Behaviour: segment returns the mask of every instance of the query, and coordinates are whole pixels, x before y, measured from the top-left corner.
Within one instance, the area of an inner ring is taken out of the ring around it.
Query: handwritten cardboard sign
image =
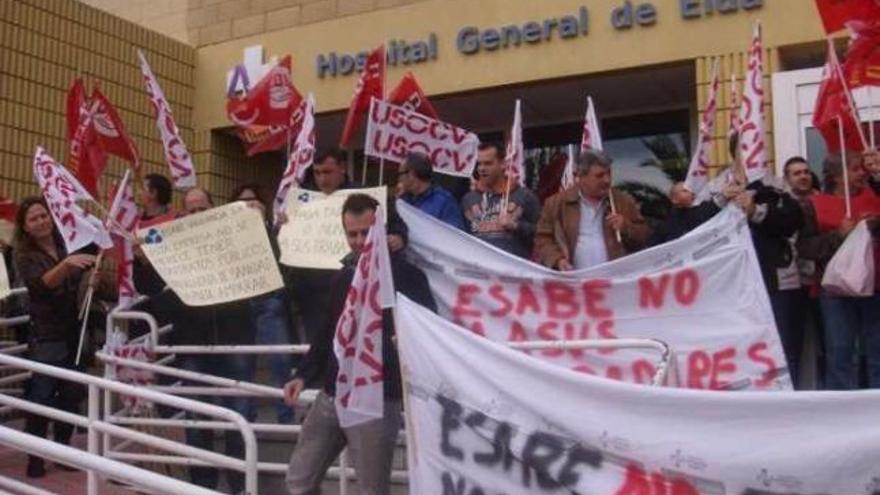
[[[350,250],[346,241],[341,218],[342,205],[350,195],[356,193],[368,194],[380,202],[383,211],[387,210],[387,194],[385,186],[376,188],[339,190],[328,196],[320,192],[291,188],[287,209],[288,222],[280,229],[278,240],[281,251],[280,262],[289,266],[322,269],[337,269],[342,266],[340,261]]]
[[[162,278],[188,306],[201,306],[222,303],[253,297],[279,289],[284,285],[269,242],[261,213],[239,201],[200,213],[139,230],[138,235],[144,239],[143,250],[149,260]]]

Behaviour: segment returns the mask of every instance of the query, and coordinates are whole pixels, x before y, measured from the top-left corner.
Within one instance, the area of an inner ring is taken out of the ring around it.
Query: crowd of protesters
[[[649,227],[635,198],[613,186],[613,159],[601,151],[585,151],[574,162],[574,185],[547,198],[542,204],[532,191],[507,177],[502,146],[496,143],[481,143],[471,189],[460,198],[437,183],[429,157],[413,152],[398,168],[396,193],[401,200],[512,255],[533,260],[558,271],[585,269],[683,236],[732,203],[745,213],[793,383],[799,389],[805,338],[811,331],[818,336],[818,388],[841,390],[880,386],[880,294],[862,298],[837,296],[820,289],[823,269],[859,221],[866,220],[876,243],[880,227],[880,152],[847,153],[845,164],[840,155],[830,155],[824,160],[821,183],[803,158],[793,157],[783,164],[781,178],[771,173],[749,185],[732,177],[701,200],[681,182],[673,185],[668,195],[673,208],[665,220]],[[338,270],[281,267],[286,287],[254,299],[202,307],[188,307],[166,286],[140,250],[136,250],[134,278],[138,293],[151,296],[144,306],[161,324],[174,323],[169,343],[183,345],[311,344],[310,350],[300,361],[283,354],[265,355],[272,385],[284,388],[286,401],[273,405],[279,423],[293,423],[295,402],[304,387],[322,390],[306,417],[287,477],[291,494],[317,493],[328,466],[347,443],[364,493],[387,493],[391,461],[400,421],[400,384],[390,314],[384,320],[386,383],[386,415],[381,421],[347,429],[341,428],[332,403],[338,369],[331,341],[359,255],[379,204],[365,194],[352,194],[344,204],[341,217],[350,252]],[[17,284],[27,288],[31,326],[27,336],[31,359],[71,369],[79,332],[77,316],[83,285],[97,283],[89,271],[96,262],[95,250],[67,254],[44,200],[29,197],[19,204],[12,247],[3,251]],[[140,200],[142,228],[215,207],[209,191],[195,187],[185,192],[180,212],[172,209],[172,185],[165,176],[147,175]],[[395,287],[429,308],[436,309],[424,274],[404,260],[408,230],[390,205],[387,234]],[[242,381],[254,381],[257,367],[254,354],[181,354],[174,366]],[[331,151],[317,154],[305,186],[325,194],[361,187],[350,180],[341,153]],[[43,376],[34,376],[26,391],[30,400],[72,411],[79,407],[84,391]],[[257,184],[242,184],[231,197],[261,211],[277,258],[276,225],[287,223],[286,217],[273,221],[263,192]],[[221,398],[223,404],[253,421],[258,413],[253,400],[234,396]],[[216,488],[220,474],[215,468],[192,466],[189,470],[193,483]],[[204,429],[186,429],[189,444],[212,449],[214,433]],[[241,436],[227,431],[225,453],[242,457]],[[29,416],[25,430],[40,437],[47,435],[47,421]],[[27,476],[42,477],[46,470],[42,460],[31,456]],[[235,494],[244,489],[242,474],[229,471],[227,482]],[[53,429],[56,442],[69,443],[71,428],[62,424]],[[849,191],[852,213],[847,217],[844,196]],[[880,267],[880,249],[874,249],[875,265]]]

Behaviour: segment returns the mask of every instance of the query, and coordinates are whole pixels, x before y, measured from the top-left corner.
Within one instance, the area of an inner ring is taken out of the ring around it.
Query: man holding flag
[[[320,386],[321,390],[305,420],[288,468],[287,485],[291,495],[308,495],[320,493],[321,482],[331,463],[347,444],[354,463],[361,495],[388,495],[393,453],[401,421],[401,377],[399,363],[393,341],[394,327],[390,308],[392,291],[396,290],[434,311],[436,306],[424,273],[406,261],[400,253],[389,253],[378,201],[365,194],[353,194],[346,199],[342,209],[342,223],[351,252],[342,261],[344,266],[334,278],[331,289],[331,316],[297,370],[294,379],[285,385],[285,400],[292,406],[306,386]],[[400,221],[389,212],[389,221]]]

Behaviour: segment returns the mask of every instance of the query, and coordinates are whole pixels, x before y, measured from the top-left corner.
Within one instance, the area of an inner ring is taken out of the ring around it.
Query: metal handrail
[[[11,365],[33,372],[88,386],[88,418],[24,400],[0,394],[0,404],[8,405],[33,413],[88,428],[88,451],[93,454],[99,454],[99,434],[129,439],[161,449],[209,461],[216,465],[244,472],[246,492],[250,495],[257,495],[257,448],[255,434],[250,424],[237,412],[218,406],[155,391],[148,388],[134,386],[115,381],[8,355],[0,354],[0,364]],[[99,410],[100,389],[109,392],[142,398],[149,401],[224,420],[237,425],[242,434],[245,448],[245,460],[237,459],[120,427],[102,419]],[[97,481],[96,470],[89,470],[88,480],[91,495]]]
[[[36,456],[49,458],[61,463],[100,474],[104,477],[110,478],[155,493],[171,495],[214,495],[221,493],[114,460],[109,459],[52,441],[21,432],[0,425],[0,443]],[[0,486],[27,493],[30,486],[4,477],[0,477]],[[29,493],[52,493],[37,489]]]

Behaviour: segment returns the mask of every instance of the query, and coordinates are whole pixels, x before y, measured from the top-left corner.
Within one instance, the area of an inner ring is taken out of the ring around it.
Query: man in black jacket
[[[726,186],[722,193],[714,195],[711,199],[694,206],[695,194],[687,188],[683,182],[676,182],[670,190],[670,200],[673,207],[664,222],[653,231],[648,241],[648,246],[653,246],[677,239],[707,221],[720,211],[727,202],[738,194],[742,189],[735,186]]]
[[[333,279],[330,292],[330,318],[311,346],[295,376],[285,387],[285,399],[292,405],[306,385],[320,387],[321,391],[316,399],[305,420],[288,468],[287,483],[291,495],[319,494],[322,480],[331,463],[347,444],[357,473],[359,493],[374,495],[388,494],[391,467],[396,439],[401,423],[401,381],[399,361],[393,340],[394,328],[391,310],[383,310],[382,325],[383,384],[384,394],[384,417],[346,428],[340,426],[334,402],[338,364],[333,348],[336,325],[343,311],[358,259],[377,211],[378,202],[366,194],[353,194],[343,203],[342,220],[351,253],[343,259],[343,267]],[[406,261],[401,254],[392,252],[390,256],[393,282],[396,290],[435,312],[436,308],[425,274]],[[389,211],[389,224],[396,217]]]

